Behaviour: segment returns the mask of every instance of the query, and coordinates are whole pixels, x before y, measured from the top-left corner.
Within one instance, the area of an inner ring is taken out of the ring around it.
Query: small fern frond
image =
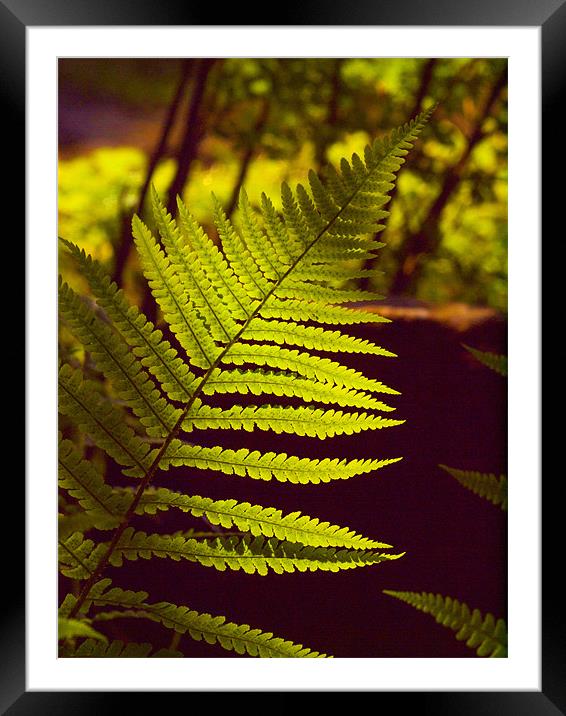
[[[494,371],[505,377],[508,375],[508,357],[505,355],[497,354],[492,352],[482,351],[463,344],[462,344],[464,348],[480,362]]]
[[[151,193],[154,218],[157,224],[161,238],[172,268],[180,279],[183,287],[193,307],[202,318],[211,336],[218,342],[229,342],[239,330],[239,326],[234,319],[233,307],[229,304],[225,304],[222,296],[215,291],[200,261],[201,254],[207,256],[215,248],[195,222],[184,216],[183,224],[185,231],[184,236],[158,196],[154,188]],[[196,252],[190,242],[200,244],[201,252]]]
[[[401,458],[374,460],[317,459],[305,458],[280,453],[252,451],[245,448],[236,450],[185,444],[175,439],[167,449],[160,462],[160,467],[167,470],[169,466],[214,470],[230,475],[247,476],[253,479],[268,480],[274,479],[280,482],[290,482],[296,484],[319,484],[341,479],[346,479],[373,471],[401,460]]]
[[[71,619],[59,616],[58,621],[58,640],[68,640],[80,637],[89,637],[89,640],[100,645],[101,642],[107,643],[107,637],[96,630],[90,625],[90,620],[78,619]]]
[[[467,605],[455,599],[437,594],[384,590],[384,593],[403,601],[417,609],[435,617],[437,622],[449,628],[456,633],[456,640],[465,641],[468,647],[476,650],[477,655],[483,657],[507,657],[507,629],[505,621],[501,619],[496,620],[489,612],[485,617],[475,608],[472,612]]]
[[[246,332],[246,339],[259,342],[264,341],[274,342],[280,345],[293,345],[312,350],[345,353],[360,353],[391,357],[395,357],[395,354],[368,341],[336,331],[329,331],[319,327],[309,326],[303,326],[292,322],[270,321],[254,318]]]
[[[226,621],[225,616],[213,616],[207,613],[202,614],[192,610],[185,606],[178,606],[169,602],[147,603],[148,593],[121,589],[116,587],[108,589],[112,580],[104,579],[93,585],[89,593],[86,603],[104,607],[113,607],[139,610],[145,617],[181,634],[187,633],[196,641],[204,640],[210,644],[218,644],[227,650],[256,657],[273,658],[325,658],[326,655],[287,640],[276,637],[271,632],[263,632],[244,624],[240,625]],[[71,598],[66,606],[73,604]]]
[[[189,361],[195,366],[206,369],[210,367],[221,352],[211,336],[204,321],[195,308],[187,294],[179,276],[175,272],[174,267],[147,227],[138,217],[134,216],[132,224],[133,234],[145,274],[155,299],[160,307],[168,324],[187,354]]]
[[[153,649],[152,645],[148,643],[142,643],[140,644],[131,642],[126,644],[120,640],[114,640],[108,643],[102,643],[93,639],[89,638],[76,645],[63,645],[60,649],[59,656],[65,658],[71,657],[76,658],[174,658],[184,657],[179,650],[165,649],[160,649],[152,653]]]
[[[80,532],[85,533],[94,528],[94,520],[85,512],[81,511],[77,511],[70,514],[66,514],[58,513],[58,521],[57,528],[58,538],[63,540],[76,532]],[[102,529],[113,529],[118,523],[114,520],[110,522],[101,521]]]
[[[298,377],[294,374],[256,370],[252,371],[231,370],[223,371],[215,369],[212,373],[203,390],[204,395],[211,395],[237,393],[245,395],[250,394],[257,396],[267,394],[278,396],[295,397],[300,399],[307,403],[317,402],[327,404],[334,404],[344,407],[352,407],[390,412],[396,409],[363,392],[326,383],[317,382]]]
[[[234,346],[230,353],[224,356],[222,362],[238,365],[252,364],[291,371],[302,377],[347,388],[380,393],[399,394],[399,392],[373,379],[368,378],[358,371],[334,361],[307,353],[266,344],[255,345],[251,346],[242,343]]]
[[[260,302],[265,300],[272,290],[274,285],[272,281],[266,278],[261,268],[257,263],[243,239],[227,217],[220,203],[213,194],[214,212],[214,219],[224,253],[239,282],[240,290],[244,290],[246,298],[241,299],[240,304],[244,309],[246,317],[251,317]]]
[[[245,532],[250,532],[254,536],[274,537],[279,540],[293,542],[316,547],[336,547],[350,549],[386,549],[392,546],[359,535],[347,528],[330,524],[297,512],[284,515],[281,510],[270,507],[266,508],[245,502],[240,503],[233,499],[223,500],[214,500],[196,495],[190,496],[163,488],[150,489],[144,492],[136,509],[136,514],[154,514],[158,511],[174,508],[190,513],[196,517],[205,516],[210,523],[229,529],[233,527]]]
[[[58,546],[58,557],[60,572],[67,577],[80,580],[87,579],[94,573],[100,559],[108,547],[102,543],[97,544],[90,539],[86,539],[81,532],[76,532],[65,539],[59,539]]]
[[[59,289],[59,306],[61,315],[76,336],[90,353],[98,369],[111,381],[117,396],[129,405],[149,435],[153,437],[164,437],[173,429],[181,411],[175,408],[166,401],[140,362],[130,350],[129,346],[80,299],[67,284],[62,283]]]
[[[105,483],[104,479],[92,462],[82,459],[71,441],[67,440],[60,440],[58,453],[59,465],[59,486],[66,490],[79,504],[90,521],[92,526],[98,529],[111,529],[116,527],[127,506],[123,498],[116,494],[110,486]]]
[[[483,473],[476,471],[466,470],[462,470],[442,465],[438,465],[453,477],[463,486],[479,496],[487,499],[495,505],[500,507],[503,511],[507,511],[508,505],[508,486],[507,477],[504,475],[497,476],[491,473]]]
[[[351,435],[365,430],[386,428],[402,424],[403,420],[388,419],[365,413],[347,413],[337,410],[326,410],[304,407],[272,406],[268,405],[243,407],[237,405],[227,410],[202,404],[196,399],[183,424],[184,431],[190,432],[194,429],[224,429],[252,431],[256,429],[275,432],[277,434],[285,433],[322,439],[344,434]]]
[[[259,315],[267,319],[278,319],[302,322],[312,321],[317,323],[339,325],[349,325],[367,323],[387,323],[391,321],[375,312],[341,306],[332,306],[319,301],[309,301],[297,299],[288,299],[284,300],[272,299],[269,303],[260,308]]]
[[[211,540],[186,539],[181,534],[171,535],[148,534],[127,528],[118,542],[109,562],[114,566],[121,567],[123,558],[130,560],[147,559],[154,557],[168,558],[178,561],[183,559],[223,571],[227,568],[244,571],[249,574],[267,575],[270,569],[279,575],[286,572],[323,570],[336,572],[340,570],[376,564],[388,560],[397,559],[403,555],[377,552],[370,550],[351,550],[326,547],[316,547],[279,540],[275,538],[253,537],[221,537]]]
[[[246,319],[250,314],[249,293],[239,280],[235,266],[231,265],[221,251],[208,237],[198,223],[190,213],[180,197],[177,197],[179,227],[186,242],[196,253],[206,275],[220,298],[231,310],[236,320]],[[218,201],[215,206],[219,208]]]
[[[185,402],[189,400],[194,389],[195,376],[191,373],[188,366],[180,357],[168,341],[163,340],[162,332],[155,329],[137,307],[130,304],[124,295],[104,272],[100,264],[71,242],[61,239],[76,261],[83,275],[87,280],[98,305],[102,308],[111,322],[141,362],[158,381],[169,398]]]
[[[130,468],[130,473],[139,475],[144,474],[151,464],[150,446],[135,434],[133,430],[126,424],[125,415],[116,406],[105,400],[98,394],[96,385],[88,381],[83,381],[80,371],[74,369],[65,363],[59,371],[59,410],[73,420],[92,438],[94,442],[120,465]]]

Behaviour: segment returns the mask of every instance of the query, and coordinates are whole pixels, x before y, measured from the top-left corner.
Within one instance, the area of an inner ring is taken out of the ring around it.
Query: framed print
[[[26,421],[25,554],[11,545],[5,574],[14,574],[2,618],[2,708],[8,714],[113,710],[136,692],[235,691],[372,691],[431,713],[562,713],[566,708],[558,585],[549,555],[556,557],[557,523],[547,507],[560,501],[551,480],[542,492],[540,417],[540,319],[542,206],[548,223],[560,202],[548,168],[557,128],[564,79],[562,43],[566,12],[557,0],[523,10],[497,2],[440,11],[435,2],[380,8],[303,8],[276,25],[207,23],[205,16],[162,3],[126,6],[5,2],[1,6],[8,139],[26,124],[26,200],[9,175],[9,216],[26,218]],[[56,455],[60,464],[58,494],[54,477]]]

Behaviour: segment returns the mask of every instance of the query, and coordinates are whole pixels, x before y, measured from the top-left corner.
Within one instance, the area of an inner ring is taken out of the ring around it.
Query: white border
[[[171,27],[164,28],[142,27],[27,27],[27,365],[28,369],[27,444],[27,690],[314,690],[541,690],[540,663],[540,569],[539,382],[540,171],[540,28],[386,27]],[[183,56],[365,56],[496,56],[509,58],[509,276],[509,435],[510,439],[509,592],[510,655],[509,659],[390,659],[274,660],[266,659],[78,660],[56,659],[56,552],[55,427],[56,323],[56,67],[56,57]]]

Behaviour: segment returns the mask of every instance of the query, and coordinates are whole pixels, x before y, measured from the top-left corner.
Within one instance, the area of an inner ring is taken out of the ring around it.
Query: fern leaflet
[[[456,633],[456,639],[464,641],[469,648],[475,649],[478,656],[485,657],[507,657],[507,628],[504,620],[500,619],[496,621],[492,614],[488,613],[485,617],[475,608],[472,612],[467,605],[455,599],[437,594],[384,590],[384,593],[403,601],[417,609],[435,617],[437,622],[449,628]]]

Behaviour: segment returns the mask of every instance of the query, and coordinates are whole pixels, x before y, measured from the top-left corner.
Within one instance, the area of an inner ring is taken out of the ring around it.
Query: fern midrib
[[[190,409],[203,390],[214,369],[218,367],[227,353],[239,340],[255,316],[257,316],[268,300],[309,251],[334,224],[362,189],[364,185],[378,168],[390,151],[388,151],[364,178],[335,215],[305,248],[268,292],[255,308],[231,341],[221,352],[207,370],[193,394],[182,411],[174,427],[165,439],[163,444],[140,484],[132,502],[121,523],[117,528],[106,552],[83,588],[69,616],[75,616],[85,600],[91,587],[108,565],[111,556],[120,538],[133,517],[142,495],[158,469],[160,460],[173,439],[177,437],[184,421]],[[160,270],[152,256],[153,263],[157,271],[162,275]],[[194,335],[183,312],[181,313],[188,327]],[[196,336],[195,337],[202,353],[206,356]],[[174,296],[175,305],[178,305]]]

